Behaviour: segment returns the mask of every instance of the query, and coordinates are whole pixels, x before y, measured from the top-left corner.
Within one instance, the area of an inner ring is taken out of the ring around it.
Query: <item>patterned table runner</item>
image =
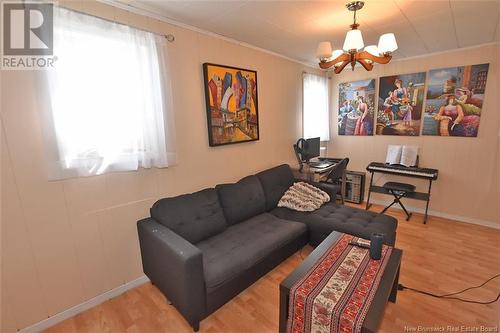
[[[370,260],[369,250],[348,244],[351,240],[355,241],[359,238],[344,233],[338,239],[303,277],[290,289],[289,313],[287,327],[287,332],[299,333],[306,332],[328,332],[332,333],[343,332],[361,332],[362,325],[375,294],[393,248],[383,245],[381,260]]]

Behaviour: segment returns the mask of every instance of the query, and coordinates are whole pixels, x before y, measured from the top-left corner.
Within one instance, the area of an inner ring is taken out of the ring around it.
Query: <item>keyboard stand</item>
[[[429,181],[428,188],[428,192],[415,192],[409,193],[404,197],[419,200],[426,201],[426,205],[424,217],[424,224],[428,223],[427,222],[428,214],[428,210],[431,194],[431,190],[433,179],[428,179]],[[373,185],[373,181],[374,175],[377,171],[368,171],[371,173],[370,180],[369,191],[365,209],[367,210],[371,207],[370,198],[372,192],[392,195],[388,190],[381,186]],[[397,174],[400,176],[413,177],[409,175]]]

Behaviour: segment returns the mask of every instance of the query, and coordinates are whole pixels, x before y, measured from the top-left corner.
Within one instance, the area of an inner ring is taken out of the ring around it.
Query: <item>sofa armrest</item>
[[[146,218],[137,222],[142,261],[144,272],[150,279],[167,297],[172,303],[184,316],[195,329],[200,320],[204,318],[206,299],[202,252],[195,246],[168,228],[150,218]]]
[[[305,181],[306,182],[322,190],[327,193],[330,197],[330,202],[335,202],[337,194],[341,192],[341,185],[339,185],[328,183],[323,182]],[[297,180],[296,178],[296,181],[300,181],[304,182],[304,180]]]

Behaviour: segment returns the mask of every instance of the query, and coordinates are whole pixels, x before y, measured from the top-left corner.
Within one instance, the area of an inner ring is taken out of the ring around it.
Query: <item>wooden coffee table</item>
[[[373,300],[370,306],[362,326],[362,332],[365,333],[377,332],[380,323],[384,312],[385,306],[388,300],[395,303],[398,287],[400,265],[401,263],[402,251],[398,249],[393,249]],[[341,235],[339,232],[332,232],[286,279],[281,282],[280,287],[280,293],[279,332],[286,332],[289,306],[289,294],[292,287],[317,261]]]

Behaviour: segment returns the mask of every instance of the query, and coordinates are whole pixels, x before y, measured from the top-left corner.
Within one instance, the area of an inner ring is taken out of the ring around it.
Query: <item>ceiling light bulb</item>
[[[347,32],[343,47],[343,50],[347,52],[353,50],[357,50],[355,51],[361,50],[364,46],[363,38],[362,35],[361,31],[357,29],[354,29]]]
[[[382,54],[394,52],[398,47],[395,36],[393,33],[387,33],[380,36],[378,46],[378,51]]]
[[[322,61],[323,61],[330,58],[332,55],[332,47],[330,42],[326,41],[324,42],[320,42],[318,45],[316,52],[316,56]]]

